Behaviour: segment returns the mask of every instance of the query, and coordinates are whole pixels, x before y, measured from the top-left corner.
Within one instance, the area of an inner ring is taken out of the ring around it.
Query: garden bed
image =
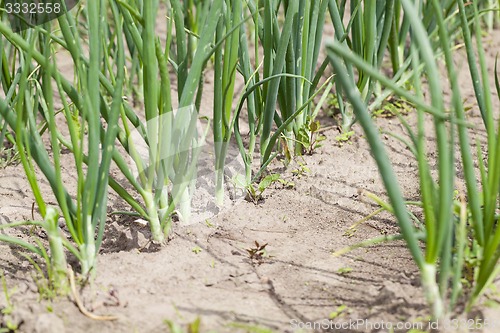
[[[356,249],[339,256],[332,255],[337,251],[370,239],[395,235],[400,232],[396,218],[388,212],[383,212],[363,222],[359,222],[380,207],[365,194],[372,193],[387,200],[386,193],[369,146],[359,125],[354,124],[352,136],[342,136],[338,115],[331,116],[332,105],[325,104],[318,118],[325,141],[310,154],[295,157],[286,168],[282,158],[274,159],[267,173],[279,175],[279,180],[266,187],[261,200],[239,200],[234,206],[195,224],[184,224],[174,219],[171,237],[164,245],[151,242],[151,230],[137,218],[118,213],[130,209],[115,192],[110,190],[104,236],[97,260],[95,276],[81,289],[79,284],[68,296],[54,297],[54,290],[42,284],[43,279],[22,248],[0,242],[0,272],[5,278],[0,294],[0,330],[17,327],[17,332],[167,332],[170,325],[179,325],[185,331],[199,319],[201,324],[199,332],[393,332],[426,332],[435,331],[437,324],[442,332],[457,332],[453,322],[438,324],[430,319],[430,311],[422,289],[419,271],[403,240],[399,240]],[[41,218],[22,165],[4,155],[0,164],[0,224]],[[417,162],[407,146],[386,133],[382,137],[406,201],[420,201],[420,187]],[[496,322],[500,295],[493,288],[468,315],[477,332],[496,332],[500,322]],[[473,86],[465,82],[461,87],[469,122],[480,125],[482,120],[474,98]],[[398,117],[382,114],[373,117],[378,127],[385,132],[404,137],[406,133]],[[0,231],[30,243],[37,239],[47,241],[47,235],[41,229],[25,226]],[[494,32],[484,40],[489,71],[494,74],[496,51],[500,46],[500,37]],[[210,70],[205,73],[205,93],[200,114],[211,115],[214,72]],[[73,156],[63,150],[61,156],[62,174],[66,187],[76,188],[76,177],[67,166],[74,163]],[[460,82],[471,81],[464,52],[455,53]],[[42,194],[49,204],[56,205],[50,185],[37,170]],[[61,72],[71,75],[71,62],[63,57],[59,63]],[[458,166],[456,189],[464,192],[462,169]],[[410,110],[403,116],[412,124],[416,123],[416,112]],[[477,129],[471,137],[484,143],[485,133]],[[435,137],[427,136],[430,152],[435,148]],[[235,92],[240,95],[244,84],[237,80]],[[63,233],[70,239],[68,229],[61,223]],[[458,303],[456,312],[460,314],[465,304]],[[435,173],[436,165],[430,160],[431,174]],[[33,255],[35,262],[45,269],[42,261]],[[75,259],[71,264],[76,272],[79,264]],[[498,112],[498,98],[493,102]],[[242,121],[242,128],[249,126]]]

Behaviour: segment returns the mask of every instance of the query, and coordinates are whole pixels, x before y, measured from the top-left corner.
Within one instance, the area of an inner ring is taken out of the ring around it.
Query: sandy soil
[[[282,174],[284,178],[296,184],[291,190],[277,186],[264,192],[265,202],[257,204],[243,201],[231,211],[213,218],[210,223],[176,227],[174,238],[163,248],[157,251],[140,250],[147,244],[148,230],[126,219],[113,216],[107,230],[98,266],[98,274],[92,290],[85,290],[85,304],[97,313],[108,313],[118,316],[119,320],[112,322],[96,322],[84,317],[70,301],[58,300],[50,303],[54,313],[71,332],[95,329],[101,332],[152,332],[164,330],[163,320],[169,319],[179,323],[189,322],[200,316],[204,327],[233,333],[233,328],[224,326],[233,323],[258,324],[279,331],[293,331],[290,321],[312,322],[327,318],[341,306],[346,306],[344,318],[365,318],[373,321],[412,320],[425,314],[426,307],[420,292],[418,275],[407,251],[401,242],[356,251],[339,258],[332,257],[332,252],[354,243],[383,234],[397,232],[395,221],[389,216],[380,216],[360,226],[351,237],[345,235],[348,227],[377,208],[360,196],[360,188],[380,194],[384,191],[379,181],[377,171],[359,130],[352,143],[341,146],[335,144],[336,129],[323,133],[330,139],[313,155],[304,157],[303,162],[311,171],[302,171],[298,164]],[[22,331],[31,332],[46,315],[48,302],[37,303],[36,289],[30,277],[33,267],[12,247],[1,245],[1,264],[8,281],[15,313],[23,320]],[[9,221],[30,218],[32,199],[23,179],[21,166],[10,166],[2,171],[2,220]],[[394,141],[393,156],[407,196],[417,198],[415,167],[408,152],[403,150]],[[267,245],[265,257],[252,260],[246,250],[255,247],[254,241]],[[29,237],[19,230],[19,237]]]
[[[166,332],[168,320],[184,326],[200,317],[202,332],[258,332],[257,326],[269,328],[277,332],[296,332],[307,323],[324,322],[330,318],[337,325],[363,319],[368,322],[358,328],[324,329],[333,332],[389,332],[379,326],[387,322],[411,324],[428,332],[428,312],[421,290],[418,272],[402,242],[394,242],[356,250],[341,257],[333,257],[332,252],[367,239],[386,234],[396,234],[398,229],[395,219],[388,214],[381,214],[358,226],[352,234],[346,233],[352,225],[378,208],[361,194],[363,189],[383,196],[384,191],[368,147],[358,126],[353,127],[356,133],[351,141],[342,145],[335,140],[338,133],[333,118],[321,117],[327,140],[313,155],[300,158],[285,170],[277,160],[271,171],[281,173],[284,179],[295,184],[291,188],[276,183],[264,193],[264,201],[257,204],[245,201],[204,223],[186,226],[175,225],[173,239],[159,250],[148,245],[148,229],[123,216],[111,215],[98,263],[98,274],[92,285],[81,292],[85,307],[97,315],[115,315],[116,321],[95,321],[81,314],[70,297],[49,301],[40,299],[33,277],[34,268],[16,247],[0,243],[0,272],[4,274],[13,312],[7,316],[0,314],[0,327],[10,321],[18,324],[20,332]],[[31,218],[33,199],[20,165],[10,165],[0,170],[0,224]],[[387,136],[386,141],[389,153],[405,195],[409,199],[418,199],[417,167],[410,152],[402,144]],[[378,118],[377,123],[386,130],[401,134],[403,130],[395,118]],[[247,250],[255,249],[255,243],[267,244],[264,256],[251,258]],[[499,310],[480,305],[476,314],[491,319]],[[25,239],[31,239],[29,228],[4,231]],[[123,209],[123,203],[111,192],[110,197],[111,210]],[[500,40],[496,37],[488,54],[491,65]],[[0,293],[0,310],[8,304],[3,289]],[[465,96],[472,96],[472,87],[464,84]],[[471,119],[478,119],[478,112],[475,108],[471,113]]]

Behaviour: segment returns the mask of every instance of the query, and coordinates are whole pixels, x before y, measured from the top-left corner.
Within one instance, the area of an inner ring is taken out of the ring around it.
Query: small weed
[[[337,96],[334,94],[330,94],[327,101],[328,105],[331,106],[330,113],[327,115],[332,116],[336,113],[339,113],[340,105]]]
[[[8,333],[17,332],[17,331],[19,328],[19,326],[8,319],[7,319],[5,323],[5,328],[1,327],[0,328],[0,333]]]
[[[47,266],[46,273],[44,271],[36,261],[32,257],[27,254],[20,254],[25,258],[26,258],[35,269],[34,273],[32,274],[39,294],[40,299],[45,299],[49,300],[55,298],[58,294],[58,293],[62,294],[66,292],[62,289],[58,291],[54,283],[53,276],[52,267],[50,264],[50,260],[47,254],[40,241],[36,240],[40,247],[40,249],[43,249],[43,257]]]
[[[372,117],[377,118],[392,118],[398,115],[403,115],[407,114],[412,110],[412,106],[406,101],[402,99],[397,99],[393,98],[387,100],[383,102],[382,106],[376,110],[372,111]]]
[[[20,162],[20,158],[19,153],[15,145],[15,139],[11,134],[7,132],[7,127],[0,123],[0,169],[6,167],[10,165],[14,165]]]
[[[198,317],[192,322],[188,324],[186,329],[185,330],[179,325],[170,320],[164,320],[164,324],[166,324],[168,328],[170,333],[199,333],[200,329],[201,319]]]
[[[193,248],[192,247],[192,252],[196,254],[200,253],[201,251],[202,253],[202,249],[200,247],[196,246]]]
[[[292,170],[292,174],[299,177],[297,178],[299,178],[306,174],[311,172],[312,171],[308,168],[306,164],[299,161],[298,160],[299,168]]]
[[[304,152],[307,154],[312,155],[315,149],[319,148],[322,146],[321,142],[327,138],[321,134],[321,126],[319,121],[310,121],[307,128],[301,128],[299,138],[301,139],[300,142],[304,148]]]
[[[338,146],[343,146],[345,143],[352,144],[351,140],[352,136],[356,133],[353,131],[347,131],[349,132],[344,132],[335,137],[335,141],[340,145]]]
[[[329,317],[330,319],[334,319],[340,317],[345,313],[348,311],[348,307],[345,305],[339,305],[336,310],[330,313]]]
[[[282,184],[288,188],[292,188],[296,185],[292,182],[290,182],[283,179],[280,174],[270,174],[263,178],[256,187],[253,184],[247,187],[247,193],[246,200],[252,202],[256,204],[263,199],[262,195],[266,189],[274,183],[278,182]]]
[[[9,292],[4,274],[3,275],[3,271],[0,275],[0,278],[2,285],[3,292],[5,296],[6,306],[0,309],[0,314],[3,316],[2,321],[0,321],[0,333],[7,332],[16,332],[19,328],[17,323],[13,322],[10,316],[14,312],[14,307],[12,303],[10,298],[13,292]]]
[[[216,226],[208,219],[206,219],[205,222],[206,226],[210,228],[214,228]]]
[[[4,168],[11,165],[16,165],[20,160],[19,154],[17,150],[13,147],[12,148],[8,148],[0,147],[0,169]]]
[[[264,257],[266,253],[265,249],[268,244],[268,243],[261,245],[256,241],[255,242],[255,246],[245,250],[248,252],[250,259],[255,260],[260,260]]]
[[[341,268],[337,270],[337,273],[342,275],[346,275],[352,272],[353,270],[352,268],[348,267],[343,267],[345,268]]]

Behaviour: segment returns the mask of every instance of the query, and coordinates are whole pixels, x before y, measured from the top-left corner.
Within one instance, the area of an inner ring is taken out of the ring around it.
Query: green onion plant
[[[219,0],[213,1],[207,9],[197,41],[197,48],[190,63],[188,43],[192,36],[184,27],[185,18],[182,3],[177,0],[170,1],[168,5],[167,38],[163,47],[156,33],[158,1],[143,2],[142,6],[134,7],[129,3],[117,0],[116,4],[126,23],[131,37],[131,44],[138,53],[140,61],[143,80],[144,111],[143,118],[139,117],[140,113],[126,107],[122,113],[122,126],[119,136],[121,144],[132,162],[132,169],[123,155],[115,154],[115,162],[129,182],[141,197],[143,203],[132,196],[120,184],[115,184],[114,189],[135,209],[137,213],[148,221],[152,232],[152,239],[157,242],[163,242],[169,234],[173,213],[177,212],[181,220],[188,221],[191,214],[191,200],[198,158],[204,135],[196,131],[199,107],[203,90],[203,70],[215,50],[214,42],[218,23],[223,11],[223,1]],[[177,86],[177,96],[172,97],[170,71],[174,70]],[[141,154],[141,147],[146,149],[145,154]],[[139,139],[134,138],[134,134],[139,134]]]
[[[244,92],[239,101],[234,120],[234,133],[245,167],[245,174],[243,185],[248,188],[261,174],[278,153],[282,153],[287,164],[295,155],[301,155],[310,143],[310,127],[319,111],[320,106],[312,107],[313,100],[322,91],[328,92],[332,86],[330,77],[320,86],[320,81],[328,64],[326,59],[319,63],[319,59],[328,1],[295,2],[291,1],[272,1],[260,2],[248,0],[246,6],[253,20],[252,31],[248,31],[244,26],[240,28],[239,63],[238,70],[245,82]],[[260,156],[260,169],[255,175],[252,168],[256,151]],[[246,115],[249,128],[248,135],[241,130],[240,121]],[[320,98],[321,104],[326,99]],[[274,150],[279,146],[279,151]]]
[[[88,5],[89,35],[89,60],[83,61],[82,39],[75,29],[71,15],[64,15],[58,18],[61,35],[56,35],[50,24],[24,31],[22,36],[13,32],[6,23],[0,21],[0,32],[4,43],[8,43],[18,51],[16,60],[2,58],[2,67],[7,68],[6,60],[19,65],[10,72],[3,71],[7,99],[0,101],[0,112],[15,133],[16,143],[24,169],[43,220],[22,222],[2,226],[2,228],[28,224],[39,226],[45,229],[48,236],[50,252],[50,274],[56,287],[66,284],[66,248],[79,260],[82,274],[87,275],[94,270],[107,216],[107,186],[115,139],[118,131],[117,122],[120,112],[124,74],[124,50],[122,41],[117,40],[117,55],[115,71],[117,80],[113,93],[104,95],[100,90],[99,78],[102,49],[103,24],[99,12],[105,8],[105,1],[95,1]],[[73,153],[74,167],[77,177],[77,193],[71,193],[62,177],[61,164],[61,150],[64,146],[69,147]],[[75,79],[74,85],[64,78],[56,66],[55,53],[61,45],[69,52],[74,63]],[[49,182],[58,207],[47,205],[49,198],[41,191],[35,165]],[[4,240],[24,247],[46,257],[46,252],[39,242],[37,247],[6,235]],[[64,238],[59,227],[58,215],[62,216],[71,237],[71,242]],[[64,118],[67,133],[63,135],[57,122],[59,112]],[[110,117],[105,127],[98,112],[102,107]],[[117,30],[121,30],[122,20],[115,15],[113,19]],[[62,106],[56,106],[56,97],[61,98]],[[39,123],[39,114],[43,120]]]
[[[500,231],[497,227],[500,183],[498,122],[495,126],[489,86],[489,79],[480,38],[476,40],[476,47],[472,44],[468,18],[463,1],[458,1],[460,19],[477,99],[484,121],[484,129],[487,134],[487,168],[483,162],[480,149],[478,155],[480,179],[476,178],[470,139],[471,126],[466,119],[452,54],[452,46],[447,22],[444,18],[445,10],[439,1],[434,0],[428,3],[433,12],[438,35],[439,46],[444,56],[452,97],[451,105],[447,106],[444,101],[444,90],[436,59],[437,50],[429,32],[424,25],[420,10],[411,0],[401,0],[402,7],[410,25],[410,57],[413,74],[412,83],[414,91],[410,92],[401,88],[390,78],[380,73],[372,64],[339,43],[328,45],[328,53],[340,84],[346,97],[352,105],[356,116],[365,133],[377,164],[390,201],[390,210],[397,218],[402,235],[420,271],[422,284],[434,318],[443,318],[451,313],[460,294],[466,298],[469,311],[497,273],[495,268],[499,258]],[[414,104],[417,112],[417,124],[413,127],[401,117],[410,138],[408,144],[418,163],[423,221],[415,226],[384,147],[379,132],[367,110],[365,100],[351,79],[346,63],[361,69],[374,80]],[[464,253],[475,253],[479,263],[474,269],[473,288],[469,294],[462,285],[465,272]],[[430,166],[432,162],[428,156],[426,140],[429,130],[426,121],[429,117],[433,122],[436,141],[436,156],[437,175],[432,175]],[[456,157],[463,169],[467,192],[466,199],[456,199],[454,186]],[[422,74],[426,77],[431,101],[424,100]],[[474,12],[473,20],[477,23],[478,17],[477,7],[473,4]],[[467,228],[472,230],[473,240],[468,239],[466,235]],[[419,240],[422,236],[423,231],[425,248],[422,250]],[[480,37],[480,24],[475,24],[476,33]],[[459,156],[455,156],[455,144],[459,145]],[[478,55],[479,67],[476,63],[475,51]]]
[[[334,41],[347,47],[374,67],[380,70],[391,34],[398,32],[405,36],[404,30],[399,27],[397,8],[397,4],[394,0],[382,1],[362,1],[358,0],[350,2],[350,13],[346,12],[346,1],[339,2],[333,0],[329,2],[329,11],[331,20],[335,29]],[[366,104],[370,102],[374,87],[369,76],[361,70],[355,71],[350,63],[345,63],[351,79],[355,84]],[[337,86],[336,97],[341,115],[341,126],[343,132],[348,132],[355,121],[351,105],[345,103],[344,99],[340,93],[338,78],[334,78]],[[347,14],[349,18],[347,25],[343,23]],[[399,60],[400,56],[396,53],[395,57]],[[398,47],[393,54],[400,51]]]
[[[223,43],[224,47],[222,45],[215,50],[214,67],[214,96],[213,119],[214,136],[216,185],[215,190],[216,201],[220,206],[224,200],[224,173],[226,161],[226,156],[233,128],[232,126],[232,112],[240,42],[240,30],[243,25],[243,2],[226,0],[224,13],[222,18],[218,23],[215,40],[217,44]]]
[[[292,1],[264,1],[262,15],[257,4],[253,1],[248,1],[248,5],[253,15],[258,31],[257,35],[263,48],[263,67],[262,80],[274,78],[263,84],[263,89],[261,93],[263,105],[259,120],[263,123],[260,135],[261,166],[265,164],[269,159],[274,148],[271,133],[273,125],[280,127],[286,122],[282,134],[285,140],[282,149],[288,159],[295,153],[302,154],[301,140],[308,139],[306,122],[311,120],[310,96],[315,92],[315,86],[318,80],[314,80],[316,76],[320,78],[326,66],[322,66],[316,70],[326,13],[327,1],[296,2]],[[283,13],[284,21],[280,31],[280,13]],[[296,115],[296,111],[307,102],[306,106]],[[279,113],[275,106],[279,103]]]

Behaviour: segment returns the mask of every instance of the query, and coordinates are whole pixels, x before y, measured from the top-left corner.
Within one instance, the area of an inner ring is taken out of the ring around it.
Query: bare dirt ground
[[[300,158],[285,170],[277,160],[271,169],[295,186],[274,185],[264,193],[264,201],[256,204],[244,200],[230,211],[218,215],[207,222],[188,226],[175,225],[173,239],[164,247],[155,250],[148,243],[149,231],[129,218],[117,215],[110,215],[97,269],[97,279],[80,293],[86,308],[98,315],[115,315],[116,321],[98,321],[90,319],[79,312],[72,297],[41,301],[33,275],[36,271],[17,247],[0,243],[0,273],[4,274],[12,312],[9,316],[0,314],[0,325],[6,325],[7,318],[18,326],[20,332],[168,332],[166,319],[184,326],[199,317],[201,321],[201,332],[258,332],[257,326],[269,328],[276,332],[299,332],[307,323],[332,321],[338,325],[364,319],[366,324],[354,328],[334,326],[322,331],[341,332],[390,332],[380,324],[391,322],[406,324],[406,328],[395,332],[410,332],[409,324],[428,332],[428,311],[420,286],[419,274],[403,242],[393,242],[353,251],[341,257],[332,257],[332,251],[378,236],[396,234],[398,229],[395,219],[389,214],[381,214],[358,226],[352,234],[345,234],[349,227],[378,208],[361,194],[363,189],[384,197],[384,193],[375,164],[359,127],[353,127],[356,133],[350,142],[339,144],[336,139],[339,133],[332,118],[321,117],[327,140],[313,155]],[[0,170],[0,223],[31,219],[33,198],[20,165],[10,165]],[[387,147],[405,195],[410,200],[418,199],[417,167],[411,154],[400,142],[386,136]],[[378,118],[377,123],[386,130],[400,134],[403,130],[396,118]],[[479,306],[476,314],[491,320],[497,316],[498,308]],[[500,39],[490,39],[488,56],[493,69],[494,58]],[[256,247],[255,243],[267,244],[264,255],[251,257],[248,251]],[[112,192],[110,198],[111,211],[123,209],[124,205]],[[30,240],[30,229],[1,231]],[[0,310],[8,305],[3,288],[0,292]],[[472,87],[464,83],[465,97],[473,96]],[[471,119],[479,120],[477,108],[471,110]],[[466,66],[461,66],[463,77],[467,77]],[[465,63],[463,56],[456,61]]]
[[[126,219],[113,216],[107,231],[98,265],[98,273],[92,289],[86,291],[86,305],[97,313],[117,315],[119,319],[113,322],[96,322],[84,317],[68,299],[50,302],[53,312],[70,332],[94,330],[101,332],[151,332],[166,331],[162,320],[169,319],[179,323],[189,322],[200,316],[204,328],[234,333],[234,328],[224,326],[233,323],[258,324],[279,331],[293,331],[290,321],[311,322],[326,319],[340,307],[346,306],[344,318],[366,318],[375,321],[412,320],[425,313],[426,307],[420,292],[418,275],[407,251],[401,241],[356,251],[339,258],[332,257],[332,252],[354,243],[386,233],[397,233],[395,221],[389,216],[379,217],[359,226],[351,238],[345,235],[347,228],[376,209],[372,203],[362,201],[359,190],[364,189],[379,194],[383,193],[376,168],[359,130],[352,142],[340,146],[335,143],[336,130],[332,129],[324,133],[330,139],[313,156],[305,156],[303,161],[310,172],[297,165],[282,176],[296,185],[291,189],[277,188],[267,189],[264,203],[242,202],[233,210],[202,224],[176,227],[174,238],[163,248],[157,251],[140,250],[147,244],[148,230]],[[1,267],[7,278],[15,313],[23,320],[20,331],[35,331],[39,320],[46,317],[48,302],[39,303],[36,289],[31,278],[32,266],[12,247],[1,245]],[[21,166],[10,166],[2,171],[2,207],[0,211],[3,221],[30,219],[32,198],[23,178]],[[406,196],[417,199],[415,172],[409,153],[394,143],[393,152],[398,173],[404,181]],[[265,256],[252,259],[246,250],[255,247],[254,241],[267,245]],[[30,237],[19,230],[20,237]]]

